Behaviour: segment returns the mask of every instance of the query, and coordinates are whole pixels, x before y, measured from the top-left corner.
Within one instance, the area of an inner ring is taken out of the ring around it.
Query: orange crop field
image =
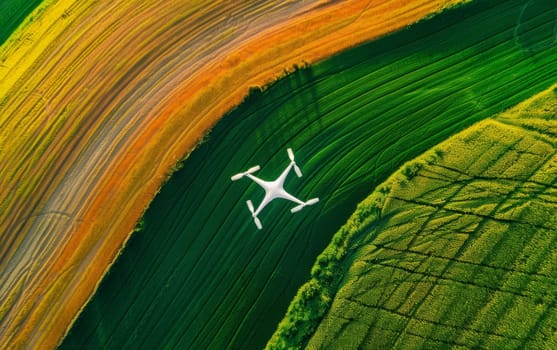
[[[0,48],[0,269],[4,272],[0,277],[0,344],[10,344],[9,348],[55,348],[133,231],[136,223],[176,163],[190,152],[206,133],[224,114],[242,101],[250,86],[263,86],[297,64],[316,62],[348,48],[399,29],[461,1],[392,0],[368,1],[254,2],[196,1],[80,1],[61,0],[43,2]]]

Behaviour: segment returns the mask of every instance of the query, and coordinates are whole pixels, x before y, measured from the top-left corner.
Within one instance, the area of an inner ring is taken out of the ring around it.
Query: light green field
[[[477,124],[440,144],[416,160],[404,166],[364,201],[352,219],[350,233],[342,238],[347,252],[336,273],[340,282],[329,310],[308,343],[309,349],[437,349],[441,348],[530,349],[557,349],[557,145],[557,86],[507,112]]]
[[[526,1],[480,1],[445,13],[387,37],[350,50],[313,66],[295,72],[260,93],[256,93],[222,119],[161,190],[145,214],[143,231],[135,233],[62,344],[61,349],[128,348],[175,348],[179,349],[262,348],[272,335],[299,287],[306,281],[316,258],[363,199],[401,165],[471,124],[500,112],[549,87],[557,74],[557,51],[555,46],[541,46],[552,34],[555,20],[542,8],[525,7]],[[245,203],[249,198],[257,205],[263,194],[261,189],[250,181],[230,182],[230,176],[257,164],[263,166],[258,176],[269,180],[277,176],[288,163],[286,147],[293,147],[305,177],[287,179],[286,190],[303,199],[320,197],[319,204],[294,215],[290,214],[291,203],[275,201],[260,214],[264,230],[256,230]],[[540,44],[540,50],[530,50],[534,42]]]

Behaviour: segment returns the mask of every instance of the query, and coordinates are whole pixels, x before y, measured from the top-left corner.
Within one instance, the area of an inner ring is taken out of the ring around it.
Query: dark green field
[[[540,10],[522,15],[526,1],[483,1],[446,13],[385,38],[348,51],[309,68],[300,70],[279,81],[260,94],[255,94],[221,121],[161,190],[146,213],[144,230],[134,235],[63,343],[60,349],[115,348],[262,348],[273,333],[300,285],[305,282],[316,258],[359,203],[380,183],[405,162],[473,123],[503,110],[548,87],[557,75],[557,49],[551,45],[538,50],[529,49],[539,35],[546,41],[548,31],[552,33],[555,19]],[[244,202],[251,198],[256,205],[263,195],[261,189],[247,180],[231,183],[230,176],[259,163],[262,167],[258,175],[265,179],[275,178],[288,163],[286,147],[293,148],[304,175],[301,179],[291,176],[286,187],[290,192],[303,199],[319,196],[320,204],[292,215],[290,203],[275,201],[260,215],[264,228],[258,232]]]
[[[27,16],[30,13],[43,1],[41,0],[2,0],[0,3],[0,45],[3,44],[12,33],[22,22]]]
[[[352,234],[341,273],[343,277],[329,311],[309,341],[308,347],[318,349],[429,349],[452,348],[491,349],[555,349],[557,345],[557,206],[557,91],[550,90],[526,106],[482,122],[442,143],[417,160],[420,170],[410,178],[405,173],[404,168],[381,186],[389,190],[377,192],[364,202],[360,210],[375,206],[379,208],[372,223],[360,225]]]

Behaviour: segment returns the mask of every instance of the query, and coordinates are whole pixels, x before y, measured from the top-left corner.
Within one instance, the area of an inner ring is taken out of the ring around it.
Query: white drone
[[[305,202],[288,193],[284,188],[284,182],[290,171],[293,167],[298,177],[302,177],[301,171],[294,161],[294,154],[291,148],[287,148],[287,152],[290,159],[290,163],[278,178],[273,181],[265,181],[253,175],[252,174],[260,169],[259,165],[253,167],[244,172],[235,175],[231,177],[231,181],[237,181],[245,176],[251,179],[259,185],[266,191],[265,196],[256,211],[250,199],[247,201],[247,205],[250,212],[258,229],[262,229],[262,224],[258,217],[259,213],[272,201],[278,198],[289,200],[299,205],[291,209],[291,213],[296,213],[305,207],[316,203],[320,200],[316,197]]]

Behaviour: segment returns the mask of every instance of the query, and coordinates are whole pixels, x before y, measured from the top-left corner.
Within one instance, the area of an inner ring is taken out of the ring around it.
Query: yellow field
[[[219,2],[157,1],[44,1],[32,15],[33,20],[21,28],[0,49],[0,212],[0,270],[5,271],[0,278],[0,298],[4,301],[0,309],[0,343],[16,347],[54,348],[128,237],[135,223],[164,180],[170,169],[224,113],[241,101],[249,86],[264,84],[295,63],[316,61],[341,50],[405,26],[458,1],[352,1],[340,4],[317,1],[306,3],[272,1],[261,4]]]

